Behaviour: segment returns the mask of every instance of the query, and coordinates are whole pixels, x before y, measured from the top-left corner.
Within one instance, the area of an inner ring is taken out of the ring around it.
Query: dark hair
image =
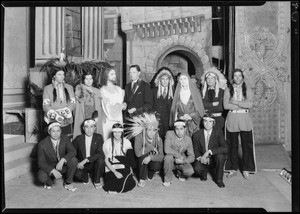
[[[247,99],[247,88],[245,82],[243,82],[242,85],[242,93],[244,98]],[[231,82],[233,83],[229,85],[230,93],[230,99],[232,98],[234,93],[233,82]],[[234,79],[234,75],[236,72],[240,72],[242,74],[242,78],[244,79],[244,75],[242,70],[240,69],[235,69],[232,74],[232,79]]]
[[[124,145],[123,146],[124,142],[123,144],[124,140],[124,131],[121,136],[121,150],[124,155],[125,155],[125,153],[123,149]],[[114,136],[112,131],[111,135],[112,147],[112,157],[113,159],[114,144]],[[123,128],[122,124],[118,123],[116,123],[112,126],[112,130],[114,128],[120,128],[124,129]]]
[[[139,65],[132,65],[129,67],[129,71],[131,68],[136,68],[139,73],[141,70]]]
[[[87,72],[83,72],[82,77],[82,83],[84,83],[85,77],[88,75],[92,75],[93,80],[93,84],[92,84],[94,87],[95,77],[95,76],[93,72],[91,71],[85,71]]]
[[[103,87],[101,86],[107,85],[108,77],[109,72],[112,70],[116,71],[115,70],[114,68],[106,68],[103,73],[102,76],[103,74],[103,78],[101,78],[100,86]],[[117,84],[117,80],[114,84],[115,86]]]
[[[206,113],[206,115],[205,113],[203,117],[202,117],[202,123],[204,123],[204,119],[203,118],[206,117],[213,118],[214,120],[214,124],[215,126],[216,122],[215,118],[212,113]]]

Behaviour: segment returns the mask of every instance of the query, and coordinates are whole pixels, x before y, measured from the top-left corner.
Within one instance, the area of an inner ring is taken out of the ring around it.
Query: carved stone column
[[[48,60],[55,57],[59,57],[61,52],[64,47],[65,39],[64,21],[65,13],[64,7],[36,7],[36,12],[35,29],[36,27],[35,36],[35,62],[36,66],[44,64]]]

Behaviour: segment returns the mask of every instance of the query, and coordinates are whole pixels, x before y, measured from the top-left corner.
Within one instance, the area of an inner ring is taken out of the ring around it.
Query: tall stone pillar
[[[84,47],[83,48],[83,61],[92,60],[102,60],[103,58],[103,31],[104,27],[103,20],[103,8],[101,7],[82,7],[82,43]]]
[[[59,57],[63,47],[65,49],[65,35],[64,22],[65,12],[64,7],[36,7],[35,34],[35,62],[36,66],[44,64],[47,61],[52,58]]]

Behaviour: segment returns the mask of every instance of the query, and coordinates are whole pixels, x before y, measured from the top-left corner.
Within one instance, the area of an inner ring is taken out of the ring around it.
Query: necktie
[[[133,85],[131,91],[132,95],[134,93],[137,86],[137,82],[133,83]]]
[[[168,89],[164,88],[163,97],[164,99],[167,95],[167,90]]]
[[[208,151],[208,146],[210,137],[210,133],[208,132],[207,131],[206,140],[205,138],[205,143],[206,151]]]
[[[58,161],[60,161],[59,148],[59,143],[57,143],[55,148],[56,154]]]

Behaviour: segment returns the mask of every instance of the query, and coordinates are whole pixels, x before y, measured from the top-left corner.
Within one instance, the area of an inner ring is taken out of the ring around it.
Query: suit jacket
[[[179,143],[177,135],[176,135],[174,130],[169,130],[166,134],[164,145],[165,153],[174,156],[179,154],[185,156],[189,163],[190,163],[194,162],[195,158],[195,154],[194,154],[192,141],[190,137],[186,135],[183,138],[181,143]]]
[[[92,139],[90,150],[90,157],[86,157],[86,153],[85,138],[85,134],[80,135],[76,137],[73,141],[73,143],[74,147],[77,152],[77,156],[76,156],[79,162],[83,161],[86,158],[88,159],[90,163],[91,163],[100,158],[104,159],[104,155],[105,156],[102,148],[103,146],[103,138],[101,134],[94,133]]]
[[[228,154],[228,147],[223,133],[222,130],[216,129],[213,128],[211,133],[208,145],[208,150],[211,150],[213,155],[220,153]],[[193,147],[196,159],[197,158],[203,155],[206,151],[205,144],[205,140],[204,129],[200,129],[194,133],[192,137],[193,143]]]
[[[149,84],[142,80],[137,81],[139,82],[139,86],[135,92],[135,93],[132,94],[131,89],[131,82],[126,85],[125,88],[125,95],[124,100],[127,104],[127,107],[125,117],[128,116],[129,116],[127,110],[132,108],[136,108],[138,110],[135,112],[144,112],[144,111],[152,109],[153,102],[152,97],[152,92]]]
[[[51,141],[51,140],[50,136],[48,136],[42,140],[38,145],[38,166],[40,170],[44,171],[49,174],[56,166],[58,162],[55,150]],[[72,158],[76,156],[76,151],[73,146],[73,145],[68,137],[64,135],[61,135],[61,137],[59,145],[59,152],[60,158],[64,158],[67,162]]]

